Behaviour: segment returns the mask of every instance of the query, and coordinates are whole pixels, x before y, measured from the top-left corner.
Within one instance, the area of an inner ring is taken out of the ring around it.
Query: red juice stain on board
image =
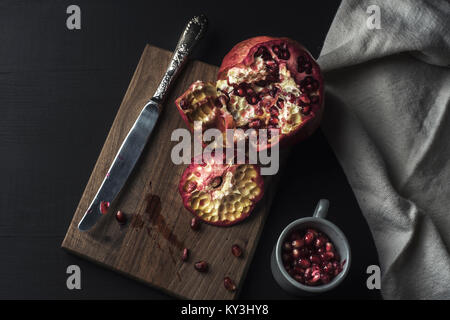
[[[184,244],[174,235],[170,227],[168,226],[164,216],[161,215],[161,201],[159,196],[152,194],[148,194],[146,197],[146,206],[144,212],[148,215],[149,221],[152,226],[156,227],[159,233],[170,243],[180,249],[180,250],[184,248]]]

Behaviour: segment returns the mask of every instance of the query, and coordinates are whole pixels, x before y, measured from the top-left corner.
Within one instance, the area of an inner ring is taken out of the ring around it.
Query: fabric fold
[[[379,256],[382,272],[382,295],[388,299],[450,299],[450,115],[448,110],[450,98],[450,3],[446,1],[372,1],[343,0],[331,26],[318,61],[324,71],[326,91],[325,110],[322,128],[346,175],[372,232]],[[373,14],[374,6],[378,7],[381,29],[369,29],[367,21]]]

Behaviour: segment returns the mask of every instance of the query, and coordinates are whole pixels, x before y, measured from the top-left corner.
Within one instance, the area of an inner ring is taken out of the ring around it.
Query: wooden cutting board
[[[147,45],[144,51],[80,201],[62,244],[64,249],[152,286],[159,288],[173,296],[190,299],[233,299],[237,295],[252,257],[266,217],[269,211],[275,183],[274,177],[265,177],[265,195],[250,217],[245,221],[232,227],[224,228],[202,224],[200,231],[192,231],[190,227],[191,214],[184,208],[178,190],[179,179],[186,165],[173,165],[170,156],[172,147],[177,143],[170,140],[171,134],[175,128],[187,128],[177,111],[174,100],[185,91],[194,80],[214,81],[218,70],[216,66],[194,61],[188,63],[172,89],[153,133],[136,167],[118,198],[111,206],[109,211],[89,232],[79,232],[77,226],[99,187],[114,157],[127,133],[138,116],[143,106],[153,94],[170,60],[171,52]],[[198,260],[206,260],[210,267],[209,273],[198,273],[192,265]],[[232,277],[239,289],[235,292],[228,292],[222,283],[225,276]],[[129,222],[124,226],[119,226],[114,215],[117,210],[125,211]],[[232,244],[239,244],[244,250],[244,256],[238,259],[231,254]],[[191,255],[187,262],[181,262],[182,251],[185,247],[190,249]]]

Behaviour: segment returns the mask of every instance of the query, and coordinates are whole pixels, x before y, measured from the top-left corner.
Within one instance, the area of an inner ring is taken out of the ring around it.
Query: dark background
[[[173,49],[188,18],[203,11],[210,21],[208,34],[196,50],[195,58],[218,66],[226,52],[237,42],[255,35],[287,36],[300,41],[317,57],[339,3],[331,1],[262,2],[232,1],[87,1],[2,1],[0,6],[0,298],[169,298],[165,294],[66,253],[59,247],[146,42],[167,49]],[[379,262],[369,230],[344,174],[320,129],[309,140],[294,147],[272,207],[240,296],[249,299],[282,299],[293,298],[278,287],[272,278],[269,265],[270,251],[282,228],[295,218],[311,215],[316,202],[322,197],[331,200],[329,218],[340,226],[349,239],[353,255],[352,269],[347,279],[337,290],[316,298],[379,298],[379,292],[366,289],[366,267]],[[82,271],[82,290],[69,291],[66,287],[66,266],[78,264]],[[67,30],[66,25],[66,9],[71,3],[81,6],[82,30]]]

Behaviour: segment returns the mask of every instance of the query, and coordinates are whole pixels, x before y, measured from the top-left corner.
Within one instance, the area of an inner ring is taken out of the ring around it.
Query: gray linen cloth
[[[385,299],[450,299],[450,112],[449,108],[450,84],[450,2],[433,0],[427,1],[404,1],[351,0],[343,1],[331,26],[318,61],[324,71],[326,88],[325,111],[322,128],[344,170],[374,237],[381,265],[381,292]],[[367,19],[374,14],[367,8],[376,4],[380,10],[380,29],[367,28]]]

